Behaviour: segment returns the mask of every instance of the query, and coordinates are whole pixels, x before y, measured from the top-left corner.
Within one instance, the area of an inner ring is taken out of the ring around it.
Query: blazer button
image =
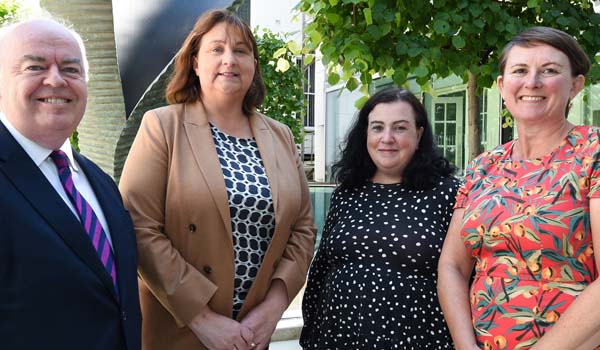
[[[190,224],[189,227],[189,231],[192,233],[196,232],[197,227],[196,226],[195,224]]]
[[[212,272],[212,268],[210,266],[206,265],[203,267],[203,271],[208,274],[210,274]]]
[[[121,312],[121,317],[123,321],[126,321],[127,319],[127,313],[124,311]]]

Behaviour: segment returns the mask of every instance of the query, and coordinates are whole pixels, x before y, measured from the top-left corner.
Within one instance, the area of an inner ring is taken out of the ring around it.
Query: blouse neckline
[[[251,142],[255,140],[255,138],[253,137],[245,138],[241,137],[237,137],[229,134],[220,129],[216,126],[213,124],[209,122],[210,127],[214,129],[216,131],[224,135],[228,138],[230,138],[239,141]]]
[[[505,160],[513,162],[528,163],[538,163],[546,161],[553,158],[565,145],[568,139],[579,127],[578,125],[574,125],[567,133],[563,138],[559,144],[549,153],[540,157],[537,157],[529,159],[514,160],[512,157],[514,147],[519,138],[512,140],[506,149]]]

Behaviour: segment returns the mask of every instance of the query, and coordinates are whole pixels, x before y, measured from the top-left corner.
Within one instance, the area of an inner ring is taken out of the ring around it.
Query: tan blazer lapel
[[[272,133],[263,118],[263,117],[255,113],[250,116],[250,126],[254,137],[257,143],[258,147],[266,172],[269,182],[275,212],[277,217],[278,201],[278,177],[277,150],[275,146]]]
[[[223,176],[207,117],[203,105],[199,102],[192,104],[187,104],[185,107],[184,128],[188,139],[190,143],[193,156],[202,174],[219,212],[224,225],[228,233],[228,238],[232,243],[231,223],[227,193]]]

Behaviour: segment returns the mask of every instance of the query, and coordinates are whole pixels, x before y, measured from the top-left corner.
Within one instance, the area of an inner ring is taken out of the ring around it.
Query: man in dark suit
[[[108,350],[141,349],[141,322],[136,273],[136,245],[131,221],[113,180],[89,160],[72,150],[68,139],[84,115],[87,97],[87,63],[83,44],[79,36],[59,23],[49,20],[28,20],[0,30],[0,179],[0,348],[12,350],[43,349]]]

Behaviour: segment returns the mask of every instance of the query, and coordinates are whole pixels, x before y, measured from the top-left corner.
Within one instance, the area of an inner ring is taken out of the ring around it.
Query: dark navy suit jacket
[[[141,317],[137,284],[137,257],[135,236],[128,212],[124,209],[118,189],[111,178],[89,160],[74,151],[74,157],[88,179],[98,199],[109,226],[117,269],[119,297],[115,293],[110,277],[103,267],[82,226],[33,161],[0,122],[0,348],[13,350],[46,349],[101,350],[139,350],[141,346]]]

